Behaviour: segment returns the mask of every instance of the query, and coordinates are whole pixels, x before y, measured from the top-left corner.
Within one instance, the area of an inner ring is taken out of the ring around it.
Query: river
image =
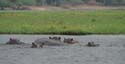
[[[125,64],[125,35],[87,35],[75,36],[69,35],[71,36],[65,35],[0,35],[0,64]],[[4,45],[1,43],[6,43],[9,39],[10,38],[15,38],[19,39],[24,42],[29,43],[30,43],[39,38],[48,38],[50,36],[58,36],[62,37],[62,41],[64,37],[65,38],[74,38],[74,39],[79,41],[80,43],[80,44],[84,45],[88,43],[89,42],[93,41],[98,44],[100,44],[100,46],[98,47],[86,47],[77,45],[65,46],[59,46],[61,47],[55,46],[46,46],[42,48],[31,48],[23,47],[23,45]]]

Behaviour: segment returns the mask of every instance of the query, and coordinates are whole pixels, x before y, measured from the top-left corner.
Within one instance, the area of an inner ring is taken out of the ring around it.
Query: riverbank
[[[89,11],[29,11],[31,12],[26,11],[20,12],[22,11],[14,12],[0,12],[0,34],[54,34],[71,35],[77,35],[94,34],[125,34],[125,17],[125,11],[123,10],[97,10],[91,11],[91,10]]]

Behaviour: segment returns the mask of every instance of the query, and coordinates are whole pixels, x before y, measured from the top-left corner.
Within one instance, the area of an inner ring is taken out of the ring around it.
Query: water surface
[[[125,35],[89,35],[75,36],[57,35],[0,35],[0,42],[3,43],[7,42],[10,37],[19,39],[24,42],[29,43],[33,42],[35,39],[42,38],[48,38],[50,36],[61,36],[63,41],[64,36],[66,38],[75,38],[73,39],[77,40],[83,45],[87,44],[87,42],[91,41],[95,41],[93,42],[97,43],[101,45],[98,47],[86,47],[77,45],[65,46],[45,46],[42,48],[30,48],[30,45],[6,45],[0,44],[0,64],[125,64]]]

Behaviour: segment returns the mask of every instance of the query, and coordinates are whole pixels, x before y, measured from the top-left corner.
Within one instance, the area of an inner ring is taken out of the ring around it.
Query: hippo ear
[[[9,38],[9,40],[12,40],[12,38]]]
[[[91,43],[94,44],[93,40]]]
[[[51,37],[48,38],[51,39]]]
[[[91,44],[91,42],[88,42],[88,44]]]
[[[61,37],[57,37],[60,39],[61,39]]]
[[[45,43],[42,43],[42,45],[45,45]]]
[[[71,38],[71,41],[73,41],[73,38]]]
[[[11,41],[11,38],[10,39]]]
[[[34,44],[34,42],[31,43]]]
[[[32,44],[35,44],[33,41]]]

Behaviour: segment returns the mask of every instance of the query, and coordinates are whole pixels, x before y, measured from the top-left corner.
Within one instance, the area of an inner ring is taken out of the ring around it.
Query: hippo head
[[[11,38],[10,38],[8,42],[5,44],[24,44],[24,43],[17,39]]]
[[[64,38],[64,43],[72,44],[71,43],[73,42],[73,38],[67,38],[69,39]]]
[[[88,42],[87,46],[90,47],[95,47],[100,45],[98,44],[93,43],[95,42]]]

